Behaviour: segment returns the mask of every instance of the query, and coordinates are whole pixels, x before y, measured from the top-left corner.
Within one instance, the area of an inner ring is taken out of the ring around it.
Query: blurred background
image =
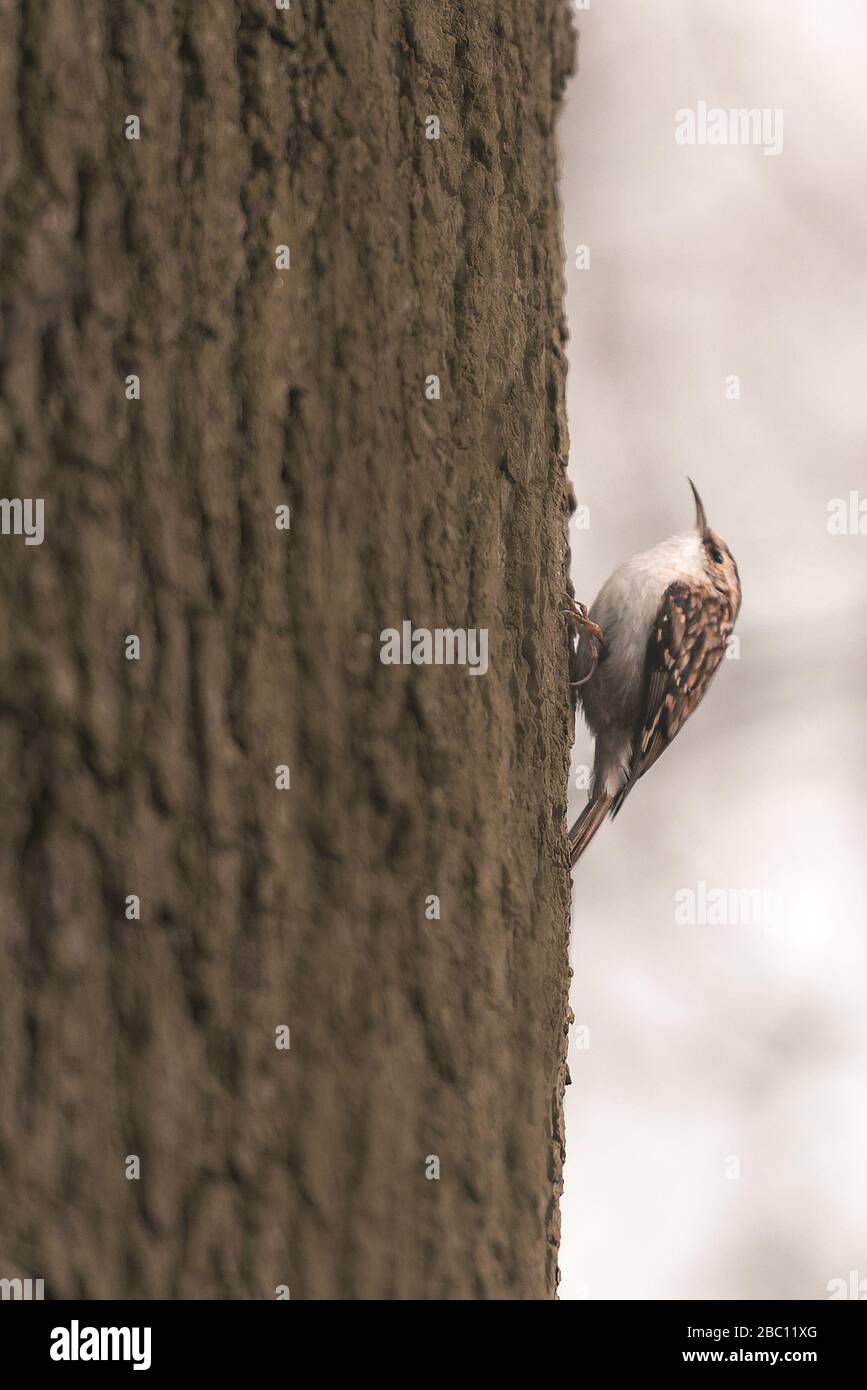
[[[589,603],[617,563],[693,521],[688,472],[739,564],[744,593],[736,647],[691,723],[597,838],[576,870],[571,1043],[561,1298],[828,1298],[830,1285],[867,1298],[867,922],[864,907],[867,534],[857,534],[857,505],[867,501],[867,10],[862,0],[793,7],[776,1],[596,0],[578,13],[579,63],[561,126],[570,332],[571,471],[579,507],[571,531],[575,595]],[[775,157],[754,146],[677,145],[674,112],[703,102],[723,108],[781,108],[784,146]],[[579,722],[573,755],[571,811],[580,810],[593,741]],[[829,504],[856,493],[849,535],[829,531]],[[763,891],[764,906],[736,922],[738,890]],[[721,921],[701,921],[701,894],[722,889]],[[677,923],[676,895],[692,891],[698,906],[694,923]]]

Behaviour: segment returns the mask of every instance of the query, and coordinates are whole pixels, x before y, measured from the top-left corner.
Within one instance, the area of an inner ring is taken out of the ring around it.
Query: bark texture
[[[298,0],[285,12],[269,1],[26,0],[0,5],[0,466],[3,497],[45,499],[45,543],[0,536],[0,907],[1,911],[0,1276],[44,1277],[49,1297],[272,1298],[281,1284],[296,1298],[550,1298],[556,1289],[570,890],[563,829],[569,737],[566,635],[559,611],[567,562],[562,284],[554,121],[573,52],[567,0]],[[381,664],[379,632],[408,618],[418,627],[488,627],[490,670]],[[291,531],[276,529],[275,507],[291,506]],[[441,400],[425,399],[429,375],[441,376]],[[126,919],[128,895],[141,897],[141,921]],[[277,1026],[290,1027],[291,1050],[274,1046]],[[141,637],[141,659],[125,658],[130,634]],[[140,117],[141,139],[124,137],[130,114]],[[281,764],[292,769],[289,791],[274,785]],[[428,115],[440,119],[440,140],[425,138]],[[441,899],[440,920],[425,916],[429,894]],[[277,269],[278,246],[290,247],[291,269]]]

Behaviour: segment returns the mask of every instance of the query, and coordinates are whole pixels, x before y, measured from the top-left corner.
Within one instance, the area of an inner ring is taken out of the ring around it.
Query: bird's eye
[[[723,556],[719,548],[715,545],[711,545],[709,549],[711,557],[714,563],[719,564],[723,564]]]

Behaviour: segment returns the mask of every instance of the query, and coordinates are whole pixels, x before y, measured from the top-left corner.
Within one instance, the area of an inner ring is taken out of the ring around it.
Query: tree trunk
[[[1,242],[0,431],[4,498],[44,500],[44,538],[0,535],[2,945],[0,1275],[45,1278],[46,1296],[108,1298],[295,1298],[551,1298],[556,1286],[566,1014],[569,881],[563,832],[569,738],[567,648],[560,599],[566,580],[564,341],[555,121],[573,50],[566,0],[297,0],[285,11],[270,0],[94,0],[83,15],[63,0],[0,9]],[[489,630],[489,668],[382,664],[380,633],[403,625]]]

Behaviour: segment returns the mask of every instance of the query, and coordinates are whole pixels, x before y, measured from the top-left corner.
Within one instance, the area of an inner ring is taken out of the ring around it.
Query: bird
[[[638,780],[655,764],[702,699],[724,655],[741,606],[741,584],[737,565],[727,544],[707,523],[704,506],[692,479],[688,478],[696,507],[694,527],[632,557],[610,574],[589,610],[569,594],[566,612],[575,633],[570,640],[570,668],[573,714],[578,700],[596,745],[589,802],[569,832],[571,866],[575,866],[607,816],[615,817]]]

